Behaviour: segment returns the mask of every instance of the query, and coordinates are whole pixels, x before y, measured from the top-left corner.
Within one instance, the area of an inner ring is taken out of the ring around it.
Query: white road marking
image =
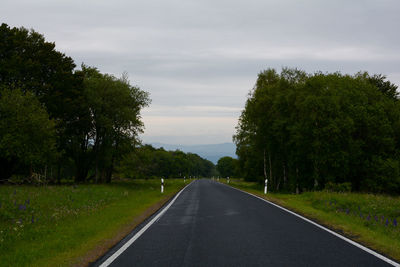
[[[224,185],[231,188],[250,195],[254,197],[264,201],[291,214],[300,218],[320,228],[351,244],[363,250],[368,253],[369,253],[393,266],[400,267],[400,264],[374,251],[356,242],[337,233],[321,225],[296,213],[278,205],[258,196],[242,190],[238,189],[234,187],[223,184]]]
[[[100,267],[107,267],[131,245],[148,229],[151,225],[160,219],[163,214],[167,211],[179,196],[186,188],[194,182],[192,182],[187,185],[180,191],[179,191],[170,203],[160,212],[149,222],[139,231],[121,247],[119,249],[100,265]]]

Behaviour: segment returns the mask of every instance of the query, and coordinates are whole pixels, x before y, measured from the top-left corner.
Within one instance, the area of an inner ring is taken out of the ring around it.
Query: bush
[[[349,182],[342,183],[338,183],[328,182],[325,186],[325,190],[329,192],[342,192],[342,193],[346,192],[350,192],[351,190],[351,183]]]

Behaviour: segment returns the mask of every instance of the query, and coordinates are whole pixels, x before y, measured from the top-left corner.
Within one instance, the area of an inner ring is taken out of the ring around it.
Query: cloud
[[[167,142],[171,144],[204,144],[230,142],[232,141],[232,136],[234,132],[234,128],[237,122],[237,118],[229,117],[217,117],[213,116],[205,117],[200,117],[194,116],[194,117],[154,116],[145,116],[144,120],[146,127],[146,135],[142,136],[145,142]]]
[[[297,67],[309,72],[322,71],[352,73],[363,71],[386,74],[394,82],[400,85],[400,53],[399,49],[400,37],[397,33],[400,22],[400,2],[396,0],[321,1],[317,0],[300,1],[294,0],[172,0],[168,1],[156,0],[138,1],[118,0],[114,1],[96,0],[59,0],[3,0],[0,16],[4,22],[12,26],[32,28],[45,35],[46,39],[56,43],[56,48],[72,57],[79,66],[82,62],[97,67],[103,72],[119,75],[125,70],[129,73],[134,84],[151,93],[152,106],[142,112],[147,128],[144,137],[156,136],[163,142],[194,139],[189,136],[197,136],[196,140],[230,141],[237,121],[238,111],[244,105],[248,91],[252,88],[259,72],[265,68]],[[188,138],[175,138],[182,135],[183,130]]]

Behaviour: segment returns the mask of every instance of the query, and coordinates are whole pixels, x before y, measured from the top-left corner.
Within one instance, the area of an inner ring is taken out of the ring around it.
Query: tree
[[[156,149],[149,145],[146,145],[138,147],[130,153],[124,156],[117,166],[117,170],[120,175],[126,178],[146,178],[157,177],[172,178],[170,177],[180,178],[192,176],[200,177],[210,177],[215,170],[215,167],[213,163],[207,160],[202,158],[196,154],[183,152],[178,150],[174,151],[167,151],[162,148]]]
[[[227,156],[219,159],[216,167],[219,173],[222,177],[231,177],[236,176],[237,172],[237,160],[231,157]]]
[[[353,76],[338,73],[326,74],[322,73],[308,74],[296,69],[285,69],[279,74],[272,68],[259,74],[255,87],[250,93],[244,110],[240,117],[234,138],[239,158],[239,165],[246,179],[256,179],[261,181],[268,177],[273,189],[277,191],[281,189],[298,192],[302,190],[322,189],[327,182],[334,183],[351,182],[353,190],[363,190],[381,192],[398,192],[400,188],[399,168],[400,160],[399,154],[400,142],[400,106],[395,85],[386,80],[382,75],[371,76],[367,73],[359,73]]]
[[[75,155],[80,151],[81,139],[87,139],[85,135],[87,125],[91,125],[88,119],[88,109],[85,109],[85,100],[82,89],[83,77],[74,72],[75,65],[72,59],[55,50],[55,43],[46,42],[44,36],[32,30],[28,30],[24,28],[11,28],[3,23],[0,27],[0,86],[10,89],[19,89],[26,93],[33,93],[44,106],[51,119],[55,121],[57,149],[63,156],[57,161],[58,169],[58,178],[60,179],[62,164],[68,161],[68,158]],[[86,153],[80,153],[77,166],[78,172],[82,172],[82,165],[87,164],[87,157]]]
[[[45,104],[49,113],[52,118],[58,118],[62,112],[59,107],[64,107],[63,102],[63,98],[59,95],[73,88],[76,82],[73,70],[76,66],[71,58],[66,56],[62,53],[55,50],[55,43],[46,42],[43,36],[33,30],[28,30],[24,28],[11,28],[6,24],[0,25],[0,59],[0,84],[10,89],[17,88],[25,92],[29,91],[35,94],[41,102]]]
[[[48,163],[56,160],[57,156],[55,144],[55,126],[54,121],[50,120],[46,111],[41,105],[38,100],[32,93],[28,92],[24,93],[18,89],[11,90],[4,87],[0,93],[0,178],[9,178],[12,174],[17,173],[25,174],[43,166]]]
[[[92,138],[93,144],[93,150],[95,165],[95,177],[96,181],[100,181],[110,182],[112,173],[114,169],[115,161],[121,158],[123,153],[133,149],[134,145],[139,142],[137,135],[143,131],[143,122],[141,121],[140,112],[142,108],[149,105],[150,100],[147,92],[141,90],[137,87],[131,86],[126,76],[119,78],[106,74],[101,74],[96,68],[89,68],[83,65],[82,70],[84,77],[84,91],[91,117],[92,127],[87,135]]]

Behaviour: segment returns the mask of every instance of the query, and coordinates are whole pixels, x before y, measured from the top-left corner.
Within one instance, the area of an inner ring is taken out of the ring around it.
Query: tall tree
[[[24,93],[18,89],[11,90],[3,88],[0,94],[0,179],[8,179],[13,173],[26,174],[33,171],[37,168],[41,168],[57,159],[57,155],[55,145],[55,132],[54,121],[50,120],[46,111],[41,105],[35,96],[29,92]]]
[[[365,190],[381,192],[396,192],[400,190],[399,164],[400,130],[399,103],[395,85],[385,80],[385,76],[379,75],[371,76],[367,73],[360,73],[353,76],[336,73],[329,74],[317,73],[310,75],[296,69],[285,69],[279,74],[272,68],[259,74],[255,87],[250,93],[244,110],[241,115],[234,140],[237,145],[237,153],[239,157],[239,163],[247,179],[269,179],[274,190],[282,189],[296,191],[303,189],[322,189],[327,182],[341,183],[351,182],[354,190]]]
[[[89,135],[93,140],[93,149],[95,165],[95,177],[96,181],[100,181],[110,182],[112,173],[114,168],[115,161],[121,158],[124,148],[129,152],[129,147],[133,147],[135,143],[139,143],[138,134],[143,131],[143,125],[140,114],[141,109],[150,104],[149,94],[137,87],[131,86],[126,76],[119,78],[106,74],[102,74],[96,69],[82,66],[82,71],[84,75],[84,86],[93,125]]]

